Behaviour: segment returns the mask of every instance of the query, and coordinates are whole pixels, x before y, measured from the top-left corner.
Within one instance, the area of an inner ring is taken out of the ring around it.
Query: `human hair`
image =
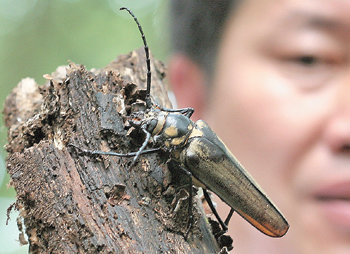
[[[171,0],[170,7],[170,16],[171,42],[170,42],[173,52],[178,52],[183,53],[188,56],[194,61],[207,71],[209,75],[213,72],[213,69],[219,42],[220,42],[226,21],[233,8],[239,0]]]

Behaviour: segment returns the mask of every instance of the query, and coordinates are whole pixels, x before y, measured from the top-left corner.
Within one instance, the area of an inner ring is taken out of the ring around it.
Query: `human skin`
[[[184,55],[174,54],[169,63],[169,77],[180,107],[194,106],[196,112],[195,119],[205,119],[284,214],[290,225],[290,229],[283,238],[271,238],[261,233],[236,214],[230,223],[228,233],[234,238],[234,253],[279,253],[320,253],[345,254],[350,252],[350,39],[350,0],[244,0],[228,20],[219,49],[214,76],[209,78],[199,66]],[[219,210],[230,210],[224,203],[219,203]]]

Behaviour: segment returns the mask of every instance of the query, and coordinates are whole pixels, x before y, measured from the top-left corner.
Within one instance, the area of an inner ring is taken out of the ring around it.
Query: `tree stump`
[[[30,253],[218,253],[220,250],[210,230],[199,202],[195,201],[193,210],[195,222],[187,241],[183,236],[187,226],[188,216],[186,207],[188,195],[186,191],[184,176],[174,169],[169,170],[168,158],[160,153],[141,155],[135,166],[131,167],[133,158],[124,158],[81,154],[73,145],[90,150],[117,151],[123,153],[137,150],[144,139],[143,135],[128,124],[127,117],[131,112],[141,110],[146,106],[144,102],[146,77],[146,67],[143,48],[126,55],[121,56],[103,69],[89,71],[83,66],[72,63],[67,66],[58,68],[52,75],[44,75],[48,81],[42,86],[38,86],[33,79],[28,78],[21,81],[7,98],[4,113],[5,123],[8,128],[7,167],[13,185],[17,193],[15,208],[20,211],[20,220],[24,222]],[[162,64],[152,58],[152,98],[165,107],[171,108],[164,83],[165,68]]]

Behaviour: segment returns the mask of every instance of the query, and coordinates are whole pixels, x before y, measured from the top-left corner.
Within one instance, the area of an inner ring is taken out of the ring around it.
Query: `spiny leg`
[[[149,49],[147,43],[146,38],[143,32],[143,30],[136,17],[131,10],[125,7],[121,7],[120,10],[126,10],[134,19],[136,23],[141,34],[144,45],[145,55],[146,55],[147,73],[147,82],[146,99],[146,103],[148,108],[149,108],[153,105],[152,104],[150,97],[151,81],[151,71],[150,64]]]

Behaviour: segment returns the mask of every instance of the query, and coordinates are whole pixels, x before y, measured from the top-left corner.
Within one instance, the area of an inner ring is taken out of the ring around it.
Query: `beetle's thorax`
[[[144,119],[143,123],[145,127],[151,134],[155,143],[164,147],[165,150],[173,150],[181,147],[185,145],[194,127],[194,122],[187,117],[179,113],[166,112],[162,111],[149,111]]]

